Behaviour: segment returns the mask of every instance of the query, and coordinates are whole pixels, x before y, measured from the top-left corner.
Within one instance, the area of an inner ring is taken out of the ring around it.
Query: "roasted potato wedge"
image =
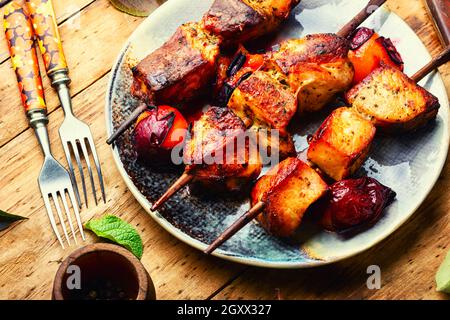
[[[347,93],[346,97],[352,108],[371,121],[380,131],[390,133],[395,133],[415,130],[435,118],[440,107],[438,99],[433,95],[421,87],[399,70],[393,67],[387,65],[383,65],[374,71],[360,83],[353,88]]]
[[[203,19],[203,26],[208,30],[224,39],[223,45],[231,45],[240,43],[257,38],[263,35],[273,31],[288,17],[291,11],[301,0],[216,0],[210,9],[205,15]]]
[[[246,128],[240,119],[227,108],[212,107],[202,115],[198,121],[194,122],[184,150],[184,162],[187,166],[186,170],[194,174],[195,178],[194,182],[202,183],[211,187],[217,188],[221,190],[237,191],[256,179],[259,175],[262,169],[262,165],[257,148],[251,144],[254,143],[249,139],[241,140],[239,144],[239,139],[245,134]]]
[[[341,180],[353,174],[365,161],[376,132],[376,129],[372,123],[350,108],[343,107],[335,110],[325,121],[313,137],[310,142],[308,153],[308,159],[316,165],[325,173],[330,177],[337,181]]]
[[[318,111],[335,98],[336,94],[348,90],[351,86],[354,75],[353,67],[348,57],[349,45],[347,40],[334,34],[313,34],[300,39],[287,40],[281,43],[279,50],[272,53],[272,58],[287,76],[289,85],[296,94],[298,101],[298,109],[299,113],[312,112]]]
[[[328,187],[317,172],[300,160],[296,158],[288,158],[272,169],[264,176],[258,180],[251,193],[252,206],[261,201],[265,202],[265,210],[259,215],[258,220],[267,231],[276,236],[285,237],[292,236],[300,224],[307,209],[327,192]]]
[[[172,37],[162,46],[142,60],[139,64],[132,68],[134,79],[132,90],[133,95],[150,103],[158,105],[165,104],[178,104],[192,99],[204,93],[208,85],[214,79],[219,51],[220,39],[206,30],[198,23],[191,22],[180,26]]]

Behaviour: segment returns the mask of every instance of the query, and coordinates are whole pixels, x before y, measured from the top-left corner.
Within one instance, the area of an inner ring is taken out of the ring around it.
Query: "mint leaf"
[[[437,291],[445,292],[446,293],[450,293],[450,250],[449,252],[444,260],[437,273],[436,276]]]
[[[108,239],[124,247],[133,253],[136,257],[141,258],[143,253],[143,245],[141,237],[133,227],[124,221],[117,217],[112,215],[107,215],[99,219],[93,219],[87,222],[84,227],[89,230],[95,233],[97,236]]]
[[[5,229],[11,225],[14,222],[21,220],[27,220],[28,218],[11,214],[5,212],[1,210],[0,211],[0,231],[4,230]]]

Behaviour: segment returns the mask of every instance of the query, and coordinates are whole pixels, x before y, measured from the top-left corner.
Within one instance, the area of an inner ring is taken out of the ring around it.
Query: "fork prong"
[[[97,169],[97,173],[100,185],[102,195],[104,203],[106,204],[106,198],[104,185],[101,167],[99,159],[97,155],[96,148],[92,138],[92,136],[91,136],[87,138],[89,145],[89,147],[92,153],[95,164]]]
[[[46,209],[48,217],[49,217],[50,223],[55,234],[59,242],[63,249],[65,249],[65,247],[59,233],[53,214],[49,199],[49,195],[47,194],[42,193],[42,195]]]
[[[89,154],[86,147],[84,139],[79,141],[82,151],[82,153],[84,157],[87,167],[89,174],[91,184],[94,198],[96,206],[97,204],[98,206],[98,199],[97,201],[96,191],[91,165],[89,157]]]
[[[80,233],[83,240],[85,240],[85,236],[82,223],[81,220],[80,214],[78,208],[75,204],[76,202],[73,189],[71,188],[67,188],[67,190],[69,197],[71,201],[72,206],[74,210],[75,215]]]
[[[65,211],[68,221],[71,231],[75,244],[78,244],[75,233],[74,227],[72,221],[71,215],[69,210],[66,198],[66,193],[64,189],[62,192],[60,192],[61,199],[63,203],[63,208],[64,206]]]
[[[69,169],[69,173],[72,181],[72,185],[73,185],[77,201],[79,208],[83,207],[82,206],[80,194],[78,188],[77,181],[75,175],[74,168],[72,163],[70,151],[68,145],[69,142],[65,143],[64,142],[62,143]]]
[[[65,221],[62,215],[62,212],[59,203],[58,196],[58,192],[53,192],[51,193],[54,203],[57,213],[62,229],[65,237],[67,241],[69,246],[71,245],[70,241],[65,224]]]
[[[72,149],[77,163],[81,178],[83,191],[86,205],[86,209],[88,206],[88,202],[86,186],[85,180],[83,172],[83,169],[80,157],[78,150],[77,142],[75,141],[71,141],[67,142],[70,143]]]

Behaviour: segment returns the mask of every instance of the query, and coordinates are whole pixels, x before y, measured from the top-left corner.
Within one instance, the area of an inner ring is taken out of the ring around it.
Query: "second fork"
[[[97,154],[92,134],[88,125],[77,118],[73,113],[69,85],[71,81],[68,74],[68,67],[66,62],[51,0],[26,0],[27,7],[33,24],[34,31],[38,40],[39,47],[43,58],[46,71],[52,86],[56,91],[65,114],[65,118],[59,130],[59,134],[62,142],[70,173],[76,189],[78,203],[81,207],[81,201],[76,182],[74,167],[72,163],[72,156],[74,157],[79,171],[86,205],[88,207],[88,201],[86,184],[83,172],[82,159],[83,157],[89,174],[90,181],[95,202],[97,206],[97,195],[92,168],[89,155],[90,150],[94,161],[103,200],[106,204],[106,199],[103,179],[100,162]]]

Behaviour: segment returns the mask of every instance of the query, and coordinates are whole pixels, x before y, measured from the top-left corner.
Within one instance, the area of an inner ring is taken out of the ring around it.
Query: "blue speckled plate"
[[[289,241],[283,241],[269,235],[255,223],[250,224],[214,253],[218,257],[250,265],[279,268],[303,268],[331,263],[362,252],[390,235],[412,215],[432,189],[444,165],[449,145],[448,100],[443,82],[437,73],[425,79],[422,84],[440,99],[441,107],[437,120],[418,132],[398,138],[379,137],[375,142],[370,157],[358,174],[374,177],[397,192],[397,200],[390,206],[381,220],[373,227],[351,238],[342,238],[337,235],[321,231],[312,220],[308,219],[300,229],[296,238]],[[180,173],[161,173],[153,172],[138,163],[130,141],[130,130],[118,142],[112,151],[119,170],[130,190],[146,211],[172,235],[198,249],[205,249],[207,245],[249,207],[247,199],[216,198],[212,199],[203,198],[194,194],[187,188],[174,197],[160,212],[150,212],[151,202],[161,195]],[[127,63],[129,58],[142,58],[165,42],[180,24],[188,21],[199,20],[209,7],[213,0],[170,0],[159,8],[134,32],[125,45],[113,68],[106,99],[105,111],[108,135],[120,124],[121,120],[135,108],[138,102],[130,96],[131,75]],[[277,40],[302,36],[309,33],[334,32],[365,6],[366,0],[303,0],[285,26],[280,29]],[[383,9],[378,11],[365,25],[376,28],[382,35],[392,38],[405,59],[407,74],[412,74],[429,61],[430,56],[425,47],[411,29],[396,15]],[[300,151],[307,146],[306,136],[314,131],[325,118],[326,112],[309,119],[303,119],[295,133],[296,145]]]

